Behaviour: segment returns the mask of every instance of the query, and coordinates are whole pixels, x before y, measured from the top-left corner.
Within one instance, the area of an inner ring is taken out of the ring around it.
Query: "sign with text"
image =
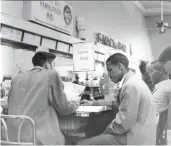
[[[62,52],[69,53],[69,45],[61,42],[58,42],[57,45],[57,50]]]
[[[73,14],[71,6],[69,6],[66,2],[62,1],[24,1],[24,16],[26,20],[30,20],[44,25],[60,31],[64,32],[68,34],[72,34],[73,28]]]
[[[124,44],[123,43],[114,41],[115,40],[101,33],[95,33],[95,41],[102,44],[113,48],[116,49],[123,50],[121,51],[126,52],[127,48],[128,47]]]
[[[2,38],[5,38],[10,40],[19,41],[20,43],[22,35],[22,31],[20,30],[15,29],[7,26],[3,26],[2,24],[1,32]]]
[[[74,67],[74,71],[94,71],[95,69],[95,58],[94,43],[90,42],[86,43],[82,43],[74,44],[73,47],[73,55]]]
[[[23,42],[31,44],[38,46],[40,45],[40,41],[41,37],[37,35],[25,32],[24,31],[24,35]]]
[[[56,48],[56,42],[57,41],[53,40],[47,38],[43,38],[42,41],[42,46],[43,46],[50,49],[55,50]]]

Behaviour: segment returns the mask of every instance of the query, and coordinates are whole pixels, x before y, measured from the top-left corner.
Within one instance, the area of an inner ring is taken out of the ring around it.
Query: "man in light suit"
[[[129,62],[126,56],[120,53],[116,53],[109,57],[106,62],[108,73],[112,81],[116,83],[120,82],[121,87],[119,95],[117,100],[119,111],[115,118],[101,135],[90,138],[79,142],[78,144],[85,145],[134,145],[132,144],[139,145],[151,145],[149,144],[155,145],[156,139],[156,111],[154,103],[152,99],[152,95],[150,91],[145,82],[140,79],[133,74],[128,68]],[[117,104],[113,101],[108,102],[106,101],[87,101],[86,100],[82,101],[82,105],[108,105],[112,106],[112,104]]]
[[[35,121],[36,125],[36,145],[61,145],[65,144],[65,139],[60,129],[59,124],[59,119],[58,121],[59,116],[66,116],[74,112],[78,108],[79,103],[75,102],[68,102],[66,95],[64,92],[64,86],[62,81],[58,73],[54,69],[54,60],[56,56],[48,52],[38,52],[33,56],[32,61],[34,67],[32,70],[20,74],[12,80],[11,89],[9,95],[8,115],[26,115],[30,117]],[[31,125],[25,120],[21,129],[21,141],[27,142],[31,142],[33,137],[31,130]],[[7,123],[9,131],[9,137],[10,141],[17,141],[17,137],[16,130],[17,132],[17,127],[20,121],[15,121],[8,120]]]

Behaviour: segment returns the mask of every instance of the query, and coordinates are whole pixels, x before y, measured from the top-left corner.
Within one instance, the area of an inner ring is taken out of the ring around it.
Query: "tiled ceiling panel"
[[[159,15],[161,12],[161,1],[140,1],[140,2],[144,8],[145,10],[145,14],[146,16],[153,15]],[[170,14],[171,16],[171,1],[163,1],[163,8],[164,14]]]

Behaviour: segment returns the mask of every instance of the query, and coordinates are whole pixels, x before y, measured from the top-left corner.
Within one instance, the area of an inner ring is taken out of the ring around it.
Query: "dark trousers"
[[[77,143],[77,145],[122,145],[116,141],[114,136],[110,134],[102,134],[91,138],[90,138],[83,140]]]

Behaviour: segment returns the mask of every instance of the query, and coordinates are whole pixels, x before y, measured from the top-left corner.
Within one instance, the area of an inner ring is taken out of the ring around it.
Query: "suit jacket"
[[[107,130],[103,133],[108,133],[113,134],[115,138],[120,144],[134,145],[155,145],[156,141],[156,110],[155,105],[152,98],[152,95],[149,89],[145,83],[145,82],[135,76],[132,72],[128,72],[123,82],[122,88],[121,88],[118,101],[119,105],[119,111],[116,116],[116,117],[106,129]]]
[[[73,102],[68,102],[67,98],[63,90],[64,86],[60,77],[55,70],[46,70],[41,67],[36,67],[29,71],[21,74],[14,78],[11,85],[11,89],[9,95],[9,100],[8,115],[27,115],[35,121],[36,125],[36,144],[41,145],[41,144],[46,145],[60,145],[65,144],[65,140],[59,126],[59,119],[58,121],[59,116],[64,116],[68,115],[72,113],[77,109],[78,105]],[[21,130],[21,141],[29,142],[32,140],[31,125],[26,121],[24,121],[23,126]],[[7,123],[9,131],[9,138],[13,141],[17,141],[17,134],[16,136],[17,126],[20,121],[15,121],[8,120]]]

